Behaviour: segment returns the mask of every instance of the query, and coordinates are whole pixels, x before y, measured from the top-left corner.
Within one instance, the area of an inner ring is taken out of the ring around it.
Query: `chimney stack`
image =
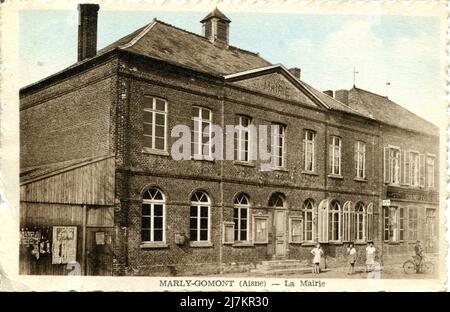
[[[334,96],[334,91],[332,90],[325,90],[327,91],[323,91],[323,93],[333,98]]]
[[[90,58],[96,55],[97,51],[97,25],[99,5],[97,4],[79,4],[78,7],[79,14],[78,27],[78,61],[82,61],[85,59]]]
[[[301,69],[296,67],[294,67],[287,70],[296,78],[300,80],[301,78]]]
[[[337,90],[335,93],[335,99],[343,103],[348,105],[349,103],[349,99],[348,101],[349,95],[349,91],[347,90]]]

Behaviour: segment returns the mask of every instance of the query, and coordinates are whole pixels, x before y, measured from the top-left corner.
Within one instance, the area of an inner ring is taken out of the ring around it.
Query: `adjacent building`
[[[301,80],[300,69],[269,63],[258,54],[229,45],[230,20],[216,8],[201,21],[203,34],[198,35],[157,20],[96,52],[97,5],[81,4],[80,11],[78,62],[71,67],[20,90],[21,146],[21,272],[25,274],[67,274],[68,270],[78,269],[86,275],[156,275],[197,274],[248,269],[265,259],[300,260],[309,265],[311,247],[318,242],[324,246],[328,267],[344,262],[348,243],[355,242],[363,254],[367,242],[374,242],[379,251],[378,257],[409,252],[409,243],[419,239],[426,240],[430,251],[436,235],[438,200],[438,139],[437,128],[384,97],[359,89],[320,92]],[[224,142],[231,137],[234,147],[225,151],[230,157],[217,157],[217,148],[211,140],[220,136],[208,125],[226,129],[228,125],[237,126],[229,137],[222,133]],[[179,144],[182,136],[189,137],[189,144]],[[258,129],[267,129],[266,141]],[[174,156],[174,151],[182,151],[180,159]]]

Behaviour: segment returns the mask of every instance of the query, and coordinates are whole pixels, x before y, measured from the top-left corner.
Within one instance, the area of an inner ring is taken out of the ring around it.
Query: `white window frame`
[[[236,239],[233,232],[233,236],[235,240],[235,242],[249,242],[250,240],[250,227],[249,229],[250,224],[249,220],[250,212],[250,203],[249,198],[246,194],[242,193],[238,193],[240,194],[236,195],[233,210],[233,219],[234,225],[235,223],[235,231],[237,227],[238,237],[236,241]],[[246,217],[246,226],[247,238],[244,240],[241,239],[241,209],[246,209],[247,212]],[[237,201],[239,196],[245,196],[246,200],[247,200],[247,204],[243,204],[235,202]],[[237,226],[235,222],[234,221],[234,209],[238,209],[238,211]]]
[[[393,243],[397,243],[401,242],[400,237],[400,230],[401,232],[400,223],[400,209],[402,209],[402,207],[384,206],[383,209],[383,241]],[[387,225],[386,220],[389,220],[389,222],[394,221],[395,227],[396,228],[392,229],[392,230],[388,228],[388,233],[393,233],[392,237],[390,237],[386,241],[385,237],[386,231],[387,230],[386,225]],[[395,214],[392,218],[391,213],[394,210]],[[386,215],[386,211],[387,209],[389,213],[387,217]],[[403,231],[405,230],[404,223],[403,224]],[[403,219],[405,218],[405,214],[403,214]],[[404,209],[403,213],[405,213]]]
[[[192,119],[194,126],[192,130],[192,141],[194,148],[191,152],[193,156],[193,159],[198,160],[204,160],[202,159],[211,160],[212,158],[212,122],[213,114],[211,109],[199,106],[193,106],[193,109],[198,109],[198,116],[192,116]],[[204,132],[204,128],[202,128],[204,123],[208,124],[209,128],[208,135],[208,142],[209,146],[207,154],[203,154],[204,152],[204,145],[203,140],[205,137],[203,136]],[[203,118],[204,114],[207,110],[209,113],[209,119]],[[197,144],[199,151],[194,150]]]
[[[342,174],[341,161],[342,163],[342,139],[338,136],[333,136],[331,137],[330,150],[330,159],[331,173],[332,175],[341,176]],[[335,167],[339,168],[337,172],[335,172]],[[337,160],[337,165],[336,163]]]
[[[366,208],[363,202],[357,202],[355,206],[355,237],[357,242],[365,242],[367,238],[366,235],[366,217],[367,219],[366,212]],[[357,209],[362,206],[362,212]],[[360,232],[362,235],[362,237],[359,236]]]
[[[209,195],[205,192],[201,191],[197,191],[192,195],[190,203],[190,210],[193,206],[197,208],[197,235],[196,239],[192,239],[190,236],[190,232],[191,228],[189,223],[189,238],[191,242],[195,244],[202,243],[210,243],[211,241],[211,203]],[[208,217],[207,240],[200,240],[201,234],[200,235],[201,230],[201,207],[205,207],[206,205],[208,209]],[[207,200],[208,201],[200,201],[192,200],[192,197],[198,193],[202,193],[206,196]],[[189,214],[189,221],[193,218]]]
[[[367,178],[366,177],[366,143],[362,141],[356,141],[355,144],[355,160],[356,178],[363,179]]]
[[[427,154],[426,157],[426,166],[425,170],[426,178],[426,186],[429,188],[434,188],[435,186],[435,172],[436,156],[433,154]],[[430,176],[429,167],[430,167],[429,160],[432,160],[432,166],[431,164],[432,169],[431,175]],[[431,180],[430,178],[431,176]]]
[[[366,226],[366,240],[370,242],[371,241],[373,240],[373,230],[374,226],[373,221],[373,203],[369,203],[367,206],[366,211],[367,211]]]
[[[390,146],[388,147],[389,151],[389,184],[398,185],[400,184],[400,179],[401,169],[400,171],[401,163],[401,151],[399,147],[394,146]],[[396,151],[398,156],[394,158],[392,154],[391,153],[395,151]],[[395,159],[399,159],[395,167]],[[398,179],[393,179],[396,177]]]
[[[143,111],[147,112],[152,114],[152,135],[141,133],[146,137],[151,137],[152,141],[152,147],[144,146],[142,147],[146,150],[162,151],[167,152],[167,132],[168,124],[167,126],[168,112],[168,104],[167,100],[158,97],[148,96],[143,97],[152,99],[152,109],[147,108],[143,107]],[[156,148],[156,114],[164,115],[164,149]],[[158,100],[163,101],[165,105],[165,110],[163,111],[156,109],[156,101]],[[151,124],[146,122],[142,119],[143,124]]]
[[[342,221],[342,208],[340,203],[336,200],[333,200],[329,202],[329,209],[328,207],[329,218],[328,223],[329,221],[328,229],[330,234],[332,235],[328,237],[329,242],[341,242],[342,240],[342,227],[341,229]],[[330,209],[334,202],[335,203],[337,204],[338,210]],[[335,227],[337,224],[337,237],[333,237],[336,228]],[[336,223],[336,218],[338,219]]]
[[[289,219],[289,243],[294,244],[300,244],[304,242],[304,224],[303,217],[301,216],[290,216]],[[293,227],[292,223],[294,222],[301,222],[300,239],[299,241],[294,241],[293,238]]]
[[[315,144],[316,132],[313,130],[306,129],[308,130],[305,130],[304,145],[304,171],[309,172],[315,172]],[[311,155],[311,162],[309,162],[308,159],[308,155]],[[308,139],[308,135],[311,135],[312,139]],[[311,168],[313,169],[309,169],[309,165],[311,163]]]
[[[250,126],[252,122],[252,118],[248,116],[244,115],[239,115],[239,123],[237,133],[237,160],[243,162],[250,162],[250,153],[251,143]],[[245,118],[248,122],[248,126],[243,126],[243,122]],[[245,150],[245,135],[247,135],[247,147]]]
[[[282,124],[278,123],[272,123],[271,128],[272,135],[271,136],[271,160],[272,168],[276,169],[281,168],[285,168],[285,151],[286,141],[285,143],[286,137],[286,126]],[[281,151],[281,155],[274,154],[280,150],[279,140],[277,139],[281,138],[282,140]],[[278,165],[276,161],[278,159],[282,160],[281,161],[281,165]],[[277,132],[277,130],[278,129],[281,131]]]
[[[310,199],[308,199],[304,201],[303,206],[303,215],[304,213],[303,220],[303,225],[304,229],[303,240],[307,242],[314,242],[316,238],[316,229],[315,218],[316,220],[315,211],[315,205],[314,200]],[[311,239],[308,239],[308,236],[307,225],[310,221],[311,225]],[[311,218],[310,220],[308,217],[308,213],[310,214]],[[309,202],[311,208],[306,208],[309,207]]]
[[[415,241],[418,239],[419,225],[419,216],[417,207],[409,207],[408,209],[407,207],[408,215],[408,233],[407,240],[411,241]],[[414,211],[413,212],[413,213],[410,212]],[[411,217],[415,216],[414,217],[414,218]],[[413,234],[415,235],[410,235]]]
[[[420,183],[420,156],[419,152],[415,151],[410,151],[409,154],[410,177],[410,185],[414,187],[418,187]]]
[[[166,243],[166,202],[164,193],[159,189],[155,187],[150,187],[144,192],[148,192],[152,189],[154,189],[161,194],[162,198],[161,200],[157,199],[142,199],[142,205],[150,205],[150,215],[144,215],[142,211],[143,207],[141,207],[141,225],[142,226],[142,222],[142,218],[146,217],[150,217],[150,228],[148,229],[150,232],[150,240],[143,240],[141,235],[141,242],[144,244],[158,244],[158,243],[162,244]],[[154,241],[154,220],[155,216],[154,211],[154,205],[162,205],[162,241]],[[141,227],[141,231],[144,229]]]
[[[347,242],[351,242],[354,240],[355,236],[355,206],[352,201],[349,201],[345,202],[342,208],[343,211],[342,216],[342,240]]]

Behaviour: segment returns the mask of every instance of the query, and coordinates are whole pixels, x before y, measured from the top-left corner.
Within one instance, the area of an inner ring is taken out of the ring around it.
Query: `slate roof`
[[[160,60],[192,69],[220,76],[271,65],[269,62],[262,58],[256,53],[251,52],[231,46],[225,47],[216,45],[212,43],[205,37],[187,31],[155,19],[153,22],[125,37],[100,50],[97,55],[103,54],[115,49],[119,49]]]
[[[206,17],[201,20],[201,24],[202,23],[207,20],[215,17],[225,21],[228,22],[232,22],[216,7],[213,11],[209,13]]]
[[[359,88],[354,87],[349,90],[349,105],[363,112],[384,123],[406,129],[433,135],[438,135],[439,132],[437,127],[433,124],[420,117],[384,96],[379,95]]]

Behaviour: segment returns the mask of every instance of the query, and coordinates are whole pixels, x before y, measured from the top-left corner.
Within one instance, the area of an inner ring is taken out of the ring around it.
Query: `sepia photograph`
[[[15,280],[43,277],[111,277],[111,285],[119,277],[128,277],[129,284],[144,277],[155,279],[155,290],[189,289],[189,285],[230,289],[238,286],[251,290],[325,288],[327,280],[337,289],[340,283],[380,281],[373,287],[382,291],[384,283],[399,281],[412,288],[411,280],[428,281],[433,289],[445,290],[447,275],[446,205],[447,139],[447,2],[432,1],[404,6],[342,4],[343,12],[338,12],[339,5],[294,4],[276,8],[238,4],[231,1],[213,1],[187,7],[150,4],[112,4],[104,1],[72,2],[62,5],[38,3],[14,7],[18,61],[14,76],[17,119],[9,119],[2,107],[2,124],[16,120],[17,176],[12,180],[2,179],[2,184],[15,183],[16,201],[2,195],[2,204],[14,206],[15,232],[9,246],[17,251]],[[6,262],[0,251],[0,269]]]

